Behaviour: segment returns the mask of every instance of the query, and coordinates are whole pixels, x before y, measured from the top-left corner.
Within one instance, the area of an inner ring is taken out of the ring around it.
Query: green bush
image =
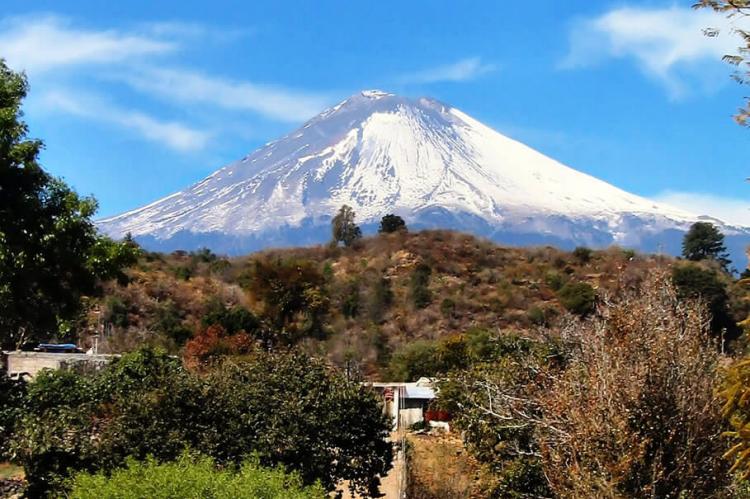
[[[562,287],[558,292],[558,297],[562,305],[570,312],[580,316],[585,316],[589,314],[594,310],[595,300],[595,292],[593,288],[590,284],[583,282],[569,282]]]
[[[450,298],[445,298],[441,303],[440,307],[441,313],[444,317],[449,318],[453,317],[455,312],[456,305],[454,301]]]
[[[674,266],[672,273],[672,280],[677,290],[679,297],[685,299],[698,299],[703,301],[711,315],[711,329],[715,334],[719,334],[726,329],[728,339],[734,338],[739,331],[730,313],[728,304],[729,300],[726,284],[716,271],[703,268],[696,264],[683,264]]]
[[[376,323],[382,322],[386,313],[392,304],[394,296],[390,282],[386,277],[379,277],[375,282],[368,295],[368,313],[370,320]]]
[[[432,301],[432,296],[428,286],[432,270],[426,263],[419,263],[416,267],[411,276],[410,285],[412,301],[417,309],[422,309],[427,307]]]
[[[188,498],[202,499],[206,498],[227,499],[324,499],[326,494],[322,486],[318,483],[305,487],[298,475],[286,473],[282,468],[269,469],[261,467],[256,460],[247,461],[237,470],[230,468],[219,469],[210,458],[191,458],[184,454],[178,461],[161,464],[152,458],[141,462],[129,459],[125,468],[115,471],[110,475],[102,473],[79,473],[72,478],[68,497],[72,499],[98,499],[102,498],[123,499],[165,499]]]
[[[386,214],[381,220],[378,232],[381,233],[392,233],[400,231],[405,231],[407,230],[405,222],[400,216],[392,214]]]
[[[360,295],[359,282],[356,280],[352,280],[344,286],[343,293],[341,300],[341,309],[342,313],[345,318],[354,318],[358,316],[360,309]]]
[[[562,288],[565,283],[565,279],[559,272],[553,271],[548,271],[545,276],[545,282],[553,291],[558,291]]]
[[[593,251],[589,248],[580,246],[574,249],[573,255],[579,262],[584,264],[590,262]]]
[[[128,307],[121,299],[115,296],[109,296],[105,301],[103,319],[104,321],[112,324],[118,327],[128,327]]]
[[[24,382],[10,379],[5,370],[0,369],[0,460],[6,457],[9,439],[13,433],[17,421],[23,413],[23,408],[25,397],[25,390],[26,386]]]

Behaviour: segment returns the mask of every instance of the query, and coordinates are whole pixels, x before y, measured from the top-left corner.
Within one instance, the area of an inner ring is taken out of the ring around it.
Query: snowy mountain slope
[[[264,247],[326,241],[330,218],[342,204],[352,205],[365,228],[373,226],[385,213],[400,213],[412,226],[458,228],[510,243],[588,244],[596,247],[616,243],[648,249],[674,246],[671,240],[701,217],[636,196],[564,165],[489,128],[456,109],[429,98],[409,99],[378,91],[364,91],[327,110],[288,135],[219,170],[193,186],[141,208],[99,222],[100,229],[116,238],[130,232],[147,246],[163,249],[188,248],[206,245],[220,251],[235,253]],[[729,236],[747,236],[748,230],[719,223]]]

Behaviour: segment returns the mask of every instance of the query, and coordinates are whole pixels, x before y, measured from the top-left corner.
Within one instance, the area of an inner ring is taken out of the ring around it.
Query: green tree
[[[257,258],[250,269],[241,279],[242,285],[263,303],[263,317],[279,335],[280,340],[291,343],[298,340],[300,336],[323,336],[325,332],[324,327],[324,319],[330,308],[330,300],[325,289],[325,278],[315,265],[307,260],[273,258],[269,259]]]
[[[223,327],[227,334],[231,335],[242,331],[253,334],[261,327],[260,320],[248,309],[239,305],[228,307],[219,299],[215,297],[208,301],[205,312],[201,320],[203,326],[206,327],[217,324]]]
[[[696,222],[691,227],[684,237],[682,245],[682,254],[685,259],[693,261],[708,260],[713,260],[719,263],[725,271],[730,262],[724,243],[724,236],[715,225],[707,222]]]
[[[16,346],[25,341],[48,338],[56,333],[59,322],[73,317],[80,311],[82,295],[95,293],[98,281],[115,277],[124,280],[123,267],[134,263],[139,249],[129,244],[117,243],[98,234],[91,219],[98,207],[94,198],[81,198],[63,182],[50,176],[39,164],[38,155],[43,146],[40,140],[28,139],[28,127],[22,120],[21,106],[28,89],[25,75],[12,72],[0,59],[0,294],[0,344],[7,347]]]
[[[395,352],[391,359],[389,366],[389,373],[391,378],[395,380],[408,381],[415,381],[421,377],[431,377],[436,375],[440,370],[437,347],[436,342],[425,340],[417,340],[406,345],[401,349]]]
[[[711,330],[715,335],[726,331],[725,339],[733,339],[739,332],[736,323],[732,317],[729,308],[729,298],[726,284],[716,271],[704,268],[695,264],[683,264],[674,266],[672,273],[672,280],[679,297],[683,299],[702,300],[711,315]]]
[[[405,222],[402,217],[392,214],[388,214],[383,216],[380,222],[379,233],[392,233],[400,231],[406,231],[407,229]]]
[[[361,229],[355,224],[355,213],[352,208],[347,205],[343,205],[337,214],[332,220],[332,240],[333,244],[343,243],[347,247],[349,247],[362,237]]]
[[[39,497],[54,489],[62,492],[66,479],[75,471],[109,472],[125,465],[130,457],[141,461],[150,456],[163,463],[177,459],[187,447],[214,459],[221,465],[240,465],[249,455],[256,455],[262,467],[282,466],[296,473],[307,486],[319,481],[327,490],[332,490],[345,479],[357,493],[376,495],[380,477],[390,469],[391,449],[386,439],[390,426],[374,393],[359,383],[349,381],[322,361],[297,351],[277,352],[254,351],[242,362],[226,363],[204,375],[185,370],[177,359],[147,349],[123,356],[98,374],[87,376],[68,371],[45,372],[29,384],[25,414],[17,424],[11,447],[18,462],[24,466],[31,496]]]

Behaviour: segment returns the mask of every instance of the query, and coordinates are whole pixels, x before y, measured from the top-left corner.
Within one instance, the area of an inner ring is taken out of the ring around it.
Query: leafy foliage
[[[400,216],[392,214],[387,214],[381,218],[378,233],[392,233],[402,231],[406,231],[407,229],[405,221]]]
[[[154,499],[191,498],[286,499],[322,499],[326,497],[325,490],[318,484],[305,487],[297,475],[287,473],[281,468],[269,469],[261,467],[255,460],[245,461],[237,471],[231,468],[218,469],[210,458],[192,458],[186,454],[176,461],[162,464],[152,458],[145,461],[128,460],[125,467],[108,475],[104,473],[78,473],[70,481],[70,493],[66,496],[72,499],[96,499],[103,498],[132,499],[149,498]]]
[[[737,33],[740,35],[743,45],[739,47],[736,54],[725,54],[722,60],[738,68],[732,77],[740,84],[748,84],[747,57],[748,51],[750,51],[750,34],[746,30],[736,29]],[[732,18],[746,16],[750,13],[750,1],[746,0],[699,0],[694,6],[694,8],[710,8],[718,12],[723,13]],[[749,126],[748,121],[750,117],[750,100],[744,108],[739,109],[735,117],[735,121],[742,126]],[[720,33],[710,27],[706,27],[704,32],[708,36],[716,36]]]
[[[0,59],[0,307],[0,345],[15,346],[30,340],[45,339],[56,333],[59,321],[72,318],[80,311],[82,294],[94,294],[99,279],[123,278],[122,268],[135,262],[137,249],[130,245],[119,243],[98,235],[91,219],[98,207],[94,199],[80,197],[61,181],[48,175],[37,162],[43,142],[27,138],[28,128],[22,120],[21,104],[29,88],[24,75],[15,73]]]
[[[323,320],[329,309],[330,299],[324,290],[325,278],[317,268],[308,260],[280,259],[257,259],[243,281],[245,286],[263,305],[263,315],[279,335],[279,339],[290,344],[302,336],[324,336]]]
[[[594,309],[596,296],[593,288],[590,284],[583,282],[568,282],[558,292],[558,296],[562,305],[569,311],[580,316],[585,316],[591,313]]]
[[[691,261],[710,260],[717,261],[725,271],[730,262],[725,245],[723,235],[716,226],[708,222],[696,222],[691,227],[684,237],[682,245],[682,253],[684,258]]]
[[[9,440],[15,429],[17,421],[22,417],[26,392],[24,382],[10,379],[5,371],[0,368],[0,459],[8,458],[8,448]]]
[[[739,332],[735,322],[728,307],[729,298],[726,285],[721,276],[714,270],[703,268],[695,264],[675,265],[672,271],[672,281],[677,290],[679,298],[687,299],[702,300],[707,307],[711,317],[711,331],[717,335],[723,334],[725,339],[734,339]]]
[[[733,460],[733,465],[730,471],[737,472],[741,479],[746,480],[750,477],[750,359],[744,358],[734,363],[726,370],[721,389],[720,394],[724,402],[723,414],[729,421],[733,429],[725,435],[730,437],[733,444],[724,456]]]
[[[510,334],[491,336],[485,332],[482,349],[475,349],[469,369],[458,371],[440,383],[439,405],[454,414],[453,424],[463,432],[468,447],[480,462],[484,463],[494,477],[486,486],[491,497],[547,497],[550,492],[543,474],[534,435],[534,426],[513,412],[513,401],[529,397],[546,388],[544,376],[539,375],[551,368],[550,359],[557,359],[556,346],[551,343],[535,341]],[[494,400],[496,390],[508,395],[506,400]],[[501,403],[498,409],[487,410],[494,402]],[[537,418],[540,411],[538,407],[533,410]],[[498,424],[487,424],[495,418]],[[501,415],[497,411],[508,411]]]
[[[575,248],[572,255],[582,263],[588,263],[591,259],[593,252],[590,248],[580,246]]]
[[[351,246],[362,237],[361,229],[355,224],[355,213],[351,207],[343,205],[337,214],[332,220],[332,242],[335,244],[342,243],[347,247]]]
[[[378,476],[389,470],[391,459],[390,445],[385,440],[389,427],[376,397],[365,387],[331,371],[324,363],[298,352],[272,353],[257,350],[250,352],[243,362],[224,364],[203,375],[185,370],[177,359],[148,349],[125,356],[96,375],[86,376],[70,371],[44,371],[28,387],[25,416],[18,422],[10,449],[17,460],[25,468],[30,494],[39,496],[64,485],[66,478],[76,471],[107,472],[123,466],[131,458],[142,460],[150,456],[160,462],[176,460],[187,447],[227,465],[240,465],[247,456],[256,454],[262,466],[272,467],[280,464],[293,471],[308,485],[318,481],[329,491],[345,479],[357,492],[375,494],[379,483]]]
[[[522,340],[491,362],[482,363],[441,383],[440,402],[455,414],[454,423],[463,430],[470,447],[480,460],[495,469],[499,497],[662,497],[721,497],[730,481],[722,455],[721,416],[713,391],[718,377],[719,354],[715,344],[709,339],[705,311],[699,303],[681,300],[664,274],[655,276],[643,286],[603,306],[602,313],[586,321],[570,320],[560,332],[560,342]]]
[[[417,309],[421,309],[426,307],[432,302],[432,295],[429,288],[430,277],[432,273],[431,267],[425,263],[419,263],[413,271],[411,277],[410,286],[412,302]]]

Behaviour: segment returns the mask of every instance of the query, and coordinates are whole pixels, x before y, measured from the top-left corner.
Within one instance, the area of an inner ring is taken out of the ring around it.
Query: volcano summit
[[[286,246],[319,243],[330,239],[329,221],[343,203],[352,206],[365,233],[372,231],[383,214],[395,213],[403,217],[412,228],[441,228],[461,230],[509,244],[552,244],[564,247],[580,245],[599,247],[616,244],[648,251],[678,252],[682,234],[697,220],[710,220],[721,228],[734,255],[750,240],[750,230],[648,200],[575,170],[489,128],[459,110],[429,98],[412,99],[374,90],[363,91],[318,115],[293,132],[220,169],[194,185],[141,208],[99,221],[100,230],[118,239],[129,232],[145,247],[158,250],[191,249],[205,246],[222,253],[237,254],[272,246]]]

